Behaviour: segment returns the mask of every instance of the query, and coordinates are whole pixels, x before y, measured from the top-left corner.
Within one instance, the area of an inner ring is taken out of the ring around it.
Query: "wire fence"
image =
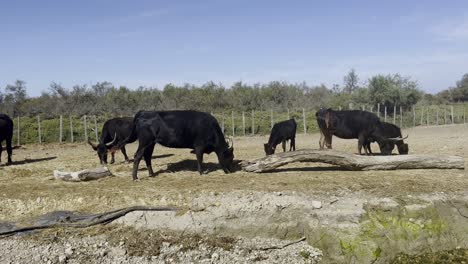
[[[14,117],[14,133],[13,142],[18,145],[36,143],[54,143],[75,142],[98,141],[103,124],[111,116],[83,116],[79,117],[62,115],[50,119],[39,115],[34,117]],[[276,111],[272,110],[266,111],[232,111],[210,112],[217,120],[225,134],[231,136],[248,136],[269,134],[274,123],[293,118],[297,121],[298,128],[297,133],[314,133],[318,131],[315,115],[317,109],[310,109],[300,108],[298,109],[288,109],[284,111]],[[460,124],[466,124],[466,104],[446,105],[414,106],[406,110],[398,106],[389,108],[377,106],[346,107],[346,109],[365,110],[377,114],[382,121],[392,123],[404,128],[419,126],[430,126]]]

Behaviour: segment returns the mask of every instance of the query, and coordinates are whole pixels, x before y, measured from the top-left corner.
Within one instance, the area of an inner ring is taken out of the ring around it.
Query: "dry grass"
[[[229,192],[234,190],[255,191],[292,191],[310,194],[335,194],[341,191],[363,192],[381,196],[394,196],[423,193],[467,191],[468,185],[466,171],[454,170],[421,170],[375,171],[362,172],[341,170],[337,167],[316,163],[298,163],[283,167],[274,172],[258,174],[239,171],[232,174],[224,174],[218,165],[216,155],[205,155],[205,165],[212,170],[209,174],[200,176],[196,170],[195,156],[187,149],[170,149],[157,146],[154,154],[153,164],[155,171],[161,170],[157,177],[149,179],[143,161],[139,172],[140,182],[132,182],[131,177],[132,164],[124,164],[122,154],[116,153],[117,164],[109,166],[115,177],[90,182],[72,183],[64,182],[53,179],[52,173],[54,169],[72,171],[99,166],[97,156],[87,144],[52,144],[50,145],[29,145],[14,151],[14,166],[0,166],[0,187],[1,191],[0,220],[22,219],[26,217],[56,210],[103,211],[133,205],[159,205],[172,204],[180,206],[188,205],[192,198],[206,192]],[[409,135],[410,153],[434,153],[460,155],[467,158],[468,134],[468,126],[458,125],[454,126],[411,129],[403,132]],[[252,159],[264,156],[262,144],[267,141],[267,137],[235,138],[235,159]],[[304,136],[299,134],[296,143],[298,148],[318,148],[318,134]],[[334,149],[356,153],[357,140],[342,140],[334,138]],[[138,144],[132,144],[126,148],[131,157]],[[372,147],[377,150],[376,145]]]

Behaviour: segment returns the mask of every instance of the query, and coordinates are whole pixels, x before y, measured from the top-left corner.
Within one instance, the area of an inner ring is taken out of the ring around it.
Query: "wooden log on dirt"
[[[287,164],[295,162],[321,162],[336,165],[351,170],[385,170],[408,169],[464,169],[464,157],[445,155],[415,154],[407,155],[378,156],[367,156],[330,150],[303,149],[298,151],[280,153],[250,161],[243,161],[240,163],[244,171],[251,172],[266,172]]]
[[[54,170],[54,177],[61,180],[68,181],[76,182],[81,181],[86,181],[99,179],[105,177],[110,176],[112,175],[108,168],[106,167],[98,167],[100,168],[91,169],[87,169],[75,172],[64,172],[56,170]]]

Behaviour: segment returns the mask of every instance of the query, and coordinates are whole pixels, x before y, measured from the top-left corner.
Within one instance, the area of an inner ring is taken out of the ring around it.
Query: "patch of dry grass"
[[[369,193],[379,196],[396,196],[421,193],[466,191],[468,187],[466,171],[456,170],[409,170],[387,171],[346,171],[334,166],[324,164],[307,162],[290,164],[273,172],[258,174],[239,171],[231,174],[226,174],[219,168],[216,155],[205,155],[205,166],[212,171],[208,174],[200,176],[196,170],[195,156],[187,149],[170,149],[159,146],[155,149],[153,164],[155,171],[161,171],[157,177],[149,178],[143,161],[139,172],[140,182],[132,182],[131,177],[132,164],[122,163],[123,159],[121,153],[116,153],[117,163],[108,166],[115,176],[96,181],[75,183],[65,182],[53,179],[53,170],[73,171],[100,166],[96,153],[86,144],[52,144],[50,145],[30,145],[14,151],[14,166],[0,166],[0,184],[2,203],[0,203],[0,220],[20,219],[56,210],[72,210],[88,212],[100,212],[132,205],[168,205],[185,206],[190,203],[191,199],[206,192],[229,192],[234,190],[255,191],[292,191],[310,194],[329,195],[344,191]],[[465,149],[468,144],[468,128],[463,125],[454,126],[410,129],[403,134],[409,134],[410,153],[435,153],[467,156]],[[264,156],[262,144],[267,141],[267,137],[235,138],[235,158],[240,160],[257,158]],[[313,135],[298,135],[296,142],[298,148],[318,148],[318,134]],[[343,140],[334,138],[333,145],[335,149],[350,152],[356,152],[357,140]],[[131,157],[138,144],[131,144],[126,148]],[[373,145],[375,152],[377,147]]]

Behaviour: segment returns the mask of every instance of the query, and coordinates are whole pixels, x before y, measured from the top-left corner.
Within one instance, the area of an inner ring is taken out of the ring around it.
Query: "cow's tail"
[[[134,117],[132,124],[132,130],[128,137],[118,142],[113,148],[114,149],[120,149],[127,144],[133,142],[137,137],[137,135],[136,126],[139,115],[141,111],[139,111]]]

